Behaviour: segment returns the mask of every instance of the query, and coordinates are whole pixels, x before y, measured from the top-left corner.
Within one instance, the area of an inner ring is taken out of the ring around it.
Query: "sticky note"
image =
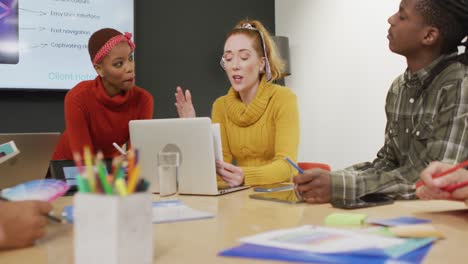
[[[362,225],[367,217],[368,216],[364,214],[348,213],[332,213],[326,217],[325,222],[326,225],[335,225],[333,226],[341,225],[345,225],[349,226],[354,225]]]
[[[368,229],[370,234],[374,234],[378,235],[391,237],[395,237],[395,235],[390,231],[388,227],[379,227],[377,228],[372,228]]]
[[[430,224],[417,224],[419,225],[414,225],[398,226],[389,228],[390,232],[391,232],[396,236],[400,237],[415,238],[444,238],[444,236],[441,232],[434,228],[434,226]]]
[[[419,224],[430,223],[431,221],[432,220],[418,218],[412,217],[396,217],[398,218],[382,219],[372,220],[368,220],[367,223],[380,225],[387,226],[391,226],[410,225]]]

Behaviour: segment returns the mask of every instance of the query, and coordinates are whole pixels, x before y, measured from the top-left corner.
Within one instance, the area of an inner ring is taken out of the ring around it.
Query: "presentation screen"
[[[73,88],[78,82],[95,78],[96,74],[90,59],[87,46],[90,35],[98,29],[107,27],[114,28],[122,32],[127,31],[133,33],[133,17],[134,9],[133,0],[0,0],[0,89],[51,89],[60,90]]]

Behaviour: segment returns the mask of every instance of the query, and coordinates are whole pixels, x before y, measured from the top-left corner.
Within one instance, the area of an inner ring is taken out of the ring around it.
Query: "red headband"
[[[106,42],[100,49],[96,54],[93,60],[93,64],[98,64],[116,45],[122,42],[127,42],[129,45],[132,51],[135,49],[135,44],[131,41],[132,34],[128,32],[126,32],[122,35],[118,35],[113,37]]]

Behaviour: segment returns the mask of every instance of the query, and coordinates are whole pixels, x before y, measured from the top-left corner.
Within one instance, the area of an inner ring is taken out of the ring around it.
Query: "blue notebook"
[[[411,225],[417,224],[421,224],[430,223],[431,221],[432,220],[413,217],[403,216],[405,217],[401,217],[386,219],[382,219],[368,220],[367,223],[380,225],[387,226]]]
[[[247,258],[282,261],[297,262],[330,263],[345,264],[349,263],[370,264],[389,263],[398,264],[421,263],[432,245],[432,243],[427,245],[400,257],[392,259],[388,257],[380,256],[371,256],[366,254],[362,255],[356,252],[354,253],[320,254],[304,251],[296,251],[256,245],[250,244],[243,244],[223,251],[218,254],[219,256]]]

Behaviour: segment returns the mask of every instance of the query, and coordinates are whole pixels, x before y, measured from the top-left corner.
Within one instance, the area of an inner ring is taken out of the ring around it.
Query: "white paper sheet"
[[[407,240],[398,238],[386,237],[339,229],[313,226],[303,226],[296,228],[277,230],[240,239],[242,242],[264,246],[275,247],[285,249],[307,251],[318,253],[329,253],[344,252],[368,249],[384,249],[404,244]]]

